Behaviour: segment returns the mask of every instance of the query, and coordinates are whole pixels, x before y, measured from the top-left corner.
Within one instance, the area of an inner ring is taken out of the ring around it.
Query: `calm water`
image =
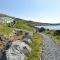
[[[60,30],[60,25],[52,25],[48,26],[35,26],[39,28],[43,27],[47,29],[54,30]]]

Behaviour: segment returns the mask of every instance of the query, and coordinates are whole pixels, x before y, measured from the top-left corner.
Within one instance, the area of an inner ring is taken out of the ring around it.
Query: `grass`
[[[10,36],[8,35],[11,34],[13,30],[13,29],[9,27],[5,24],[0,24],[0,35]]]
[[[16,21],[16,28],[23,29],[29,31],[33,31],[33,28],[28,25],[25,21]]]
[[[41,47],[43,43],[42,39],[40,35],[40,34],[37,33],[33,35],[32,38],[33,43],[32,43],[30,47],[32,48],[32,50],[30,54],[28,56],[27,54],[27,59],[25,60],[39,60],[41,57],[42,51],[42,47]]]
[[[60,45],[60,36],[54,36],[52,37],[54,42],[58,45]]]
[[[60,45],[60,36],[55,35],[57,36],[55,36],[53,35],[54,31],[46,31],[45,34],[49,35],[52,39],[57,45]]]

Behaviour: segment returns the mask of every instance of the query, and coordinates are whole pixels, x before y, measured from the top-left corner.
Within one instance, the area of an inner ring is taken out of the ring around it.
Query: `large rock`
[[[6,51],[7,60],[24,60],[25,58],[25,54],[29,53],[30,51],[31,53],[31,48],[25,43],[18,40],[13,42],[12,43],[12,44],[10,48]]]

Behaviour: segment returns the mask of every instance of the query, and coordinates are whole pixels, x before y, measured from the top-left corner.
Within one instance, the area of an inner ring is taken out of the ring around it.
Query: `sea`
[[[54,30],[60,30],[60,25],[50,25],[46,26],[34,26],[39,28],[44,27],[45,29]]]

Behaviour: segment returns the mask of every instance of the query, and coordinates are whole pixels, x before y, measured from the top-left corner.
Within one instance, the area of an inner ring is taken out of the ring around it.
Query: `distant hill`
[[[48,23],[43,23],[39,22],[27,21],[27,22],[33,26],[42,26],[51,25]]]
[[[10,16],[5,14],[0,13],[0,17],[9,17],[14,19],[15,17]]]
[[[27,23],[32,26],[42,26],[53,25],[60,25],[60,23],[55,24],[49,23],[45,23],[37,22],[29,21],[22,19],[14,17],[4,14],[1,14],[0,12],[0,17],[8,17],[14,19],[16,21],[17,20],[21,21],[25,21]]]

